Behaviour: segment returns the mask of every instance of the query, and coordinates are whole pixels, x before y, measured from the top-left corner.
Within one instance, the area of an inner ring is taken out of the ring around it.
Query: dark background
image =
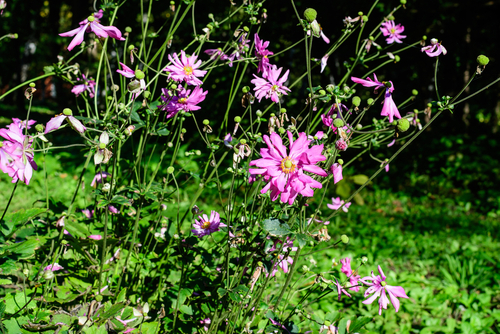
[[[391,172],[377,177],[375,186],[404,192],[413,196],[446,197],[481,213],[500,214],[500,180],[498,132],[500,123],[499,83],[483,93],[456,107],[453,114],[444,114],[391,165]],[[499,74],[498,48],[500,1],[408,1],[405,8],[395,13],[395,21],[404,25],[406,38],[403,45],[416,42],[424,36],[440,40],[449,52],[440,58],[439,79],[440,94],[453,96],[459,92],[468,78],[476,69],[476,56],[483,54],[491,58],[485,72],[474,80],[468,92],[473,92],[494,80]],[[55,0],[30,2],[18,0],[10,0],[0,21],[3,34],[18,32],[19,39],[6,38],[0,41],[0,95],[24,81],[43,74],[43,67],[57,62],[57,54],[67,59],[72,55],[66,49],[71,39],[59,37],[58,33],[73,29],[93,11],[91,1],[71,1]],[[416,100],[402,109],[402,115],[415,109],[423,110],[435,97],[433,82],[435,59],[427,57],[418,46],[402,53],[400,62],[376,73],[393,81],[397,90],[394,94],[395,103],[404,101],[414,88],[420,92]],[[268,10],[268,20],[260,29],[261,38],[271,41],[270,50],[277,52],[304,36],[289,1],[266,1],[263,7]],[[309,6],[318,10],[318,20],[327,36],[333,41],[339,36],[346,16],[355,17],[360,10],[367,14],[372,2],[368,1],[295,1],[300,14]],[[70,85],[55,76],[38,81],[32,117],[43,123],[65,107],[72,107],[76,102]],[[225,68],[208,79],[204,87],[212,88],[202,110],[211,110],[210,119],[222,117],[227,105],[227,92],[232,78]],[[352,57],[354,37],[330,57],[328,67],[321,76],[317,67],[314,71],[313,82],[324,86],[341,78],[346,73],[342,63]],[[139,45],[140,18],[139,1],[127,1],[120,10],[115,24],[123,33],[126,26],[132,27],[131,42]],[[216,19],[222,19],[229,11],[230,1],[212,1],[196,2],[196,25],[199,32],[209,22],[208,13],[213,13]],[[0,101],[2,122],[7,123],[11,117],[25,117],[26,101],[23,88]],[[280,66],[292,69],[290,77],[292,81],[305,71],[303,46],[300,45],[272,60]],[[149,31],[155,31],[172,18],[168,1],[154,1]],[[174,38],[170,52],[178,51],[193,38],[192,18],[188,14]],[[295,87],[293,94],[284,101],[290,114],[298,113],[304,104],[305,85]],[[398,5],[397,1],[379,2],[365,31],[369,31],[391,10]],[[229,40],[239,18],[249,18],[245,13],[238,13],[234,20],[211,33],[211,40]],[[95,73],[95,59],[90,55],[81,55],[77,60],[83,72]],[[316,39],[312,56],[320,59],[328,49],[328,44]],[[361,172],[368,174],[378,168],[379,164],[365,157],[361,162]],[[380,148],[378,154],[385,157],[397,148],[390,149]],[[163,30],[154,46],[160,47],[167,31]],[[233,105],[234,114],[242,112],[238,102]],[[106,26],[111,10],[107,10],[102,21]],[[364,75],[361,68],[353,73],[359,76]],[[253,69],[249,66],[248,85]],[[386,46],[384,39],[378,39],[379,44]],[[212,43],[208,48],[222,46]]]

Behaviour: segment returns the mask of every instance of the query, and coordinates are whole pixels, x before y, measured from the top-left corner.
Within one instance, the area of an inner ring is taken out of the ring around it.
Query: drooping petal
[[[67,119],[68,121],[75,130],[80,133],[84,133],[86,131],[86,127],[77,119],[73,116],[68,116]]]
[[[47,122],[46,127],[44,132],[45,134],[50,132],[59,128],[64,120],[67,116],[65,115],[60,115],[53,118]]]

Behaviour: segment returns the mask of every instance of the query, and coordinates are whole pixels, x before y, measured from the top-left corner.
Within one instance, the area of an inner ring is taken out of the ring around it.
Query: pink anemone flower
[[[174,56],[168,55],[168,59],[172,62],[172,65],[168,65],[164,70],[169,72],[170,74],[169,78],[177,82],[185,82],[189,85],[200,86],[203,82],[198,78],[203,76],[208,72],[198,69],[202,63],[201,60],[197,60],[197,56],[193,55],[188,58],[182,49],[180,59],[175,52],[173,55]]]
[[[421,48],[421,52],[426,52],[426,54],[430,57],[434,57],[438,56],[442,53],[444,55],[448,54],[446,49],[437,39],[433,38],[432,40],[431,38],[431,45]]]
[[[103,15],[103,11],[102,9],[98,12],[93,14],[83,21],[79,22],[80,27],[70,31],[63,33],[59,34],[60,36],[65,37],[70,37],[75,36],[68,46],[68,50],[71,51],[75,46],[80,45],[83,41],[85,32],[89,33],[92,32],[97,36],[103,38],[110,37],[119,40],[125,40],[122,36],[120,30],[113,26],[103,26],[99,21]]]
[[[357,275],[357,272],[353,272],[351,268],[351,258],[344,258],[346,259],[341,259],[340,261],[342,265],[341,270],[341,272],[345,274],[349,279],[351,286],[350,290],[357,292],[359,291],[360,287],[355,285],[358,285],[358,282],[360,278],[360,275]]]
[[[271,200],[275,201],[279,195],[282,202],[292,204],[299,193],[306,197],[312,197],[314,193],[313,188],[322,189],[322,184],[304,172],[309,172],[321,176],[327,176],[327,173],[315,164],[321,161],[325,161],[326,157],[321,154],[323,150],[323,144],[309,147],[310,141],[305,133],[300,133],[298,139],[294,141],[291,131],[287,132],[290,145],[290,149],[287,153],[287,148],[283,145],[281,137],[275,131],[270,137],[264,134],[263,139],[269,148],[261,148],[260,153],[262,158],[250,162],[250,166],[255,166],[259,169],[249,169],[251,176],[262,175],[268,183],[260,192],[264,194],[271,189]]]
[[[333,175],[334,181],[334,185],[343,179],[342,170],[342,165],[341,165],[338,163],[334,163],[331,167],[331,171]]]
[[[43,133],[48,133],[59,128],[64,120],[66,119],[73,129],[80,133],[84,133],[86,131],[86,127],[77,119],[73,116],[72,117],[72,112],[70,108],[65,108],[62,114],[55,117],[50,120],[49,121],[46,125],[45,132]]]
[[[338,210],[341,206],[342,208],[342,210],[347,213],[349,208],[351,204],[351,202],[349,202],[344,205],[345,201],[340,199],[340,197],[336,197],[338,198],[332,198],[332,204],[327,204],[327,207],[333,210]]]
[[[285,81],[288,79],[289,71],[288,69],[283,76],[279,80],[279,77],[283,68],[277,68],[274,64],[273,67],[268,69],[267,75],[262,78],[259,77],[254,74],[255,79],[251,80],[251,83],[255,84],[254,90],[256,91],[255,95],[260,101],[264,97],[268,99],[270,98],[273,102],[278,103],[279,101],[279,94],[288,95],[286,94],[292,90],[284,86]]]
[[[81,94],[86,91],[89,93],[89,98],[93,98],[95,94],[94,87],[97,83],[91,78],[87,79],[85,75],[83,73],[82,75],[82,79],[81,79],[84,83],[73,86],[71,92],[75,94],[77,97]],[[80,81],[80,77],[75,80]]]
[[[258,73],[262,72],[264,77],[266,77],[268,68],[271,67],[268,56],[273,55],[273,52],[266,50],[270,43],[269,41],[264,41],[260,39],[257,33],[254,35],[255,47],[255,54],[257,58],[259,61],[257,72]]]
[[[161,97],[164,103],[163,105],[159,105],[158,108],[167,112],[166,119],[171,118],[175,116],[179,111],[183,110],[187,112],[195,111],[201,109],[201,107],[196,105],[205,100],[208,91],[203,91],[203,89],[199,87],[196,87],[192,90],[187,90],[183,88],[178,94],[179,95],[170,97],[170,92],[166,89],[162,89],[163,94]]]
[[[386,281],[386,277],[383,272],[380,266],[378,266],[378,270],[381,275],[374,275],[373,270],[371,275],[360,279],[361,282],[369,286],[369,287],[365,292],[364,297],[374,294],[363,302],[365,304],[371,304],[379,296],[379,316],[382,312],[382,309],[386,309],[389,301],[386,294],[387,293],[389,294],[390,300],[394,307],[397,313],[399,311],[400,303],[397,297],[402,298],[409,298],[406,294],[404,288],[397,286],[393,286],[387,285]]]
[[[394,21],[391,20],[386,22],[382,23],[380,30],[382,31],[383,35],[387,37],[385,41],[389,44],[395,43],[394,42],[398,43],[402,43],[401,39],[406,38],[406,36],[400,34],[404,31],[404,27],[400,24],[396,25]]]
[[[204,236],[209,235],[217,231],[219,231],[219,227],[226,227],[227,225],[221,222],[219,213],[215,211],[211,211],[210,220],[207,215],[203,213],[203,216],[198,216],[198,218],[193,225],[194,229],[190,230],[194,233],[193,234],[201,238]]]

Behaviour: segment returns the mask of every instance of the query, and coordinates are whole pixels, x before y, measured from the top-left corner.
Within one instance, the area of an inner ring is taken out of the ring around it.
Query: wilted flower
[[[283,203],[288,202],[291,206],[298,194],[308,197],[313,197],[313,188],[322,189],[322,184],[304,173],[308,172],[322,176],[327,176],[326,172],[315,164],[327,158],[321,154],[323,150],[323,144],[314,146],[309,148],[310,141],[305,133],[300,133],[299,138],[294,142],[292,132],[287,131],[290,145],[290,152],[287,154],[287,148],[283,145],[281,137],[276,133],[272,133],[270,137],[264,134],[263,138],[269,148],[261,148],[260,153],[262,158],[250,162],[250,166],[256,166],[260,169],[249,169],[250,175],[263,175],[265,181],[269,181],[261,191],[262,195],[271,189],[271,200],[274,201],[280,196]]]
[[[398,43],[402,43],[401,39],[406,38],[406,36],[400,34],[404,31],[404,27],[401,24],[395,25],[395,22],[393,20],[389,20],[391,21],[383,22],[380,29],[382,31],[383,35],[387,37],[385,41],[389,44],[395,43],[394,42]]]
[[[211,211],[210,220],[207,215],[203,213],[203,216],[198,216],[198,218],[193,225],[194,229],[190,230],[194,233],[193,234],[201,238],[206,235],[209,235],[214,232],[219,231],[219,227],[226,227],[225,223],[220,222],[220,217],[219,213],[215,211]]]
[[[95,185],[99,183],[103,183],[106,178],[111,177],[111,174],[107,172],[103,171],[99,171],[101,172],[96,173],[90,185],[92,187],[97,186]]]
[[[284,273],[289,273],[289,264],[292,265],[293,263],[293,258],[288,255],[278,254],[277,259],[273,261],[273,265],[271,273],[271,276],[274,277],[278,269],[278,267],[282,269]],[[293,251],[297,251],[298,249],[297,247],[293,247],[293,239],[290,239],[290,237],[287,237],[285,243],[281,240],[275,240],[274,245],[267,251],[270,253],[276,251],[280,249],[279,245],[283,244],[283,247],[281,247],[281,252],[286,253]]]
[[[225,136],[223,141],[225,146],[229,148],[233,148],[234,147],[230,144],[232,140],[232,137],[230,133],[229,133]]]
[[[72,88],[71,92],[78,96],[85,91],[89,92],[89,97],[92,98],[95,96],[94,87],[96,85],[95,81],[91,78],[87,79],[85,75],[83,73],[82,75],[82,79],[83,83],[81,84],[76,85]],[[75,80],[80,81],[80,78],[78,78]]]
[[[349,202],[344,205],[345,201],[340,199],[340,197],[336,197],[338,198],[332,198],[332,204],[327,204],[328,208],[332,209],[333,210],[337,210],[341,207],[344,212],[348,212],[348,208],[350,207],[351,203],[352,202]]]
[[[72,115],[72,111],[68,108],[63,109],[63,113],[51,119],[46,125],[45,132],[44,131],[45,134],[54,130],[56,130],[61,126],[62,122],[66,119],[73,129],[80,133],[84,133],[86,131],[86,127],[78,120],[73,116]]]
[[[185,82],[189,85],[200,86],[203,82],[198,78],[204,76],[207,71],[198,70],[202,62],[198,60],[196,55],[192,55],[188,58],[182,49],[180,59],[176,53],[172,54],[174,56],[168,55],[168,59],[172,62],[172,65],[168,65],[164,70],[170,72],[169,78],[177,82]]]
[[[205,100],[208,91],[203,91],[203,89],[199,87],[196,87],[192,90],[187,90],[183,88],[178,94],[177,96],[170,96],[170,92],[166,89],[162,89],[163,94],[161,98],[164,104],[157,107],[162,110],[167,111],[166,119],[171,118],[175,116],[179,111],[183,110],[189,112],[201,109],[197,104]]]
[[[96,152],[94,156],[94,161],[95,165],[102,163],[106,164],[105,163],[109,162],[109,161],[112,156],[112,152],[106,148],[109,143],[109,137],[108,133],[105,131],[101,133],[99,140],[99,144]]]
[[[204,51],[205,53],[209,55],[211,60],[214,60],[223,56],[224,54],[221,48],[216,48],[218,49],[208,49]]]
[[[320,72],[321,74],[324,70],[327,64],[327,63],[329,56],[330,55],[326,54],[321,58],[321,68]]]
[[[406,294],[403,287],[397,286],[390,286],[385,282],[386,278],[380,266],[378,266],[378,270],[381,275],[374,275],[373,270],[371,275],[360,279],[361,282],[369,286],[364,295],[366,297],[372,294],[374,294],[363,302],[365,304],[371,304],[379,296],[379,316],[382,312],[382,309],[387,309],[387,307],[389,300],[387,297],[386,292],[389,294],[390,300],[394,307],[397,313],[399,311],[400,303],[397,297],[404,298],[409,298]]]
[[[279,77],[283,68],[278,68],[274,65],[268,69],[267,75],[264,79],[259,77],[254,74],[255,79],[251,80],[252,83],[255,84],[255,95],[260,101],[264,97],[268,99],[270,98],[273,102],[278,103],[279,101],[279,94],[288,95],[286,94],[292,90],[284,86],[284,82],[288,79],[289,71],[288,69],[283,76],[279,80]]]
[[[319,38],[320,36],[328,45],[330,42],[330,41],[328,37],[323,33],[323,30],[321,26],[317,21],[318,20],[314,20],[310,25],[311,25],[311,29],[307,31],[307,35],[310,36],[311,35],[311,31],[312,30],[313,37],[314,36]]]
[[[421,48],[421,52],[425,51],[428,56],[431,57],[439,56],[441,53],[446,56],[447,51],[444,46],[442,46],[440,42],[439,43],[437,39],[433,38],[432,40],[431,38],[431,45]]]
[[[335,144],[336,149],[342,151],[346,151],[348,147],[348,144],[344,139],[340,138],[342,139],[338,139]]]
[[[375,74],[373,80],[369,78],[366,80],[354,77],[351,77],[351,80],[364,86],[365,87],[375,87],[374,93],[380,88],[385,88],[385,95],[384,104],[381,112],[381,116],[387,116],[392,124],[394,116],[400,120],[401,116],[392,98],[392,93],[394,90],[394,86],[392,81],[384,82],[379,82]]]
[[[331,167],[331,171],[333,175],[334,179],[334,185],[343,179],[342,170],[342,165],[341,165],[338,163],[334,163]]]
[[[101,25],[99,19],[101,19],[103,15],[103,11],[102,9],[98,12],[93,14],[86,19],[80,22],[80,27],[70,31],[63,33],[59,34],[60,36],[65,37],[70,37],[75,36],[69,45],[68,50],[70,51],[77,45],[81,44],[83,41],[83,37],[85,32],[89,33],[92,32],[97,36],[103,38],[110,37],[119,40],[125,40],[122,36],[120,30],[113,26],[105,26]]]
[[[124,70],[117,70],[115,71],[127,78],[135,78],[137,82],[138,80],[139,86],[138,84],[136,89],[132,89],[131,93],[134,94],[133,98],[137,97],[140,93],[142,91],[146,88],[145,80],[144,79],[145,75],[141,70],[137,70],[135,71],[130,68],[123,63],[120,62],[120,64],[123,69]],[[132,81],[130,85],[129,83],[129,89],[132,83]]]

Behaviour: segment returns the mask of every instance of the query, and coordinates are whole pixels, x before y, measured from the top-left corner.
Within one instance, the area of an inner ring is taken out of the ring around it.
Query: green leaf
[[[291,232],[289,225],[285,223],[281,223],[280,220],[276,219],[265,219],[263,223],[263,227],[267,232],[273,236],[282,236],[290,234]]]
[[[46,212],[46,209],[34,208],[26,210],[23,209],[13,213],[7,214],[4,218],[0,223],[0,232],[8,238],[14,233],[22,226],[35,217],[40,214]]]
[[[16,321],[16,319],[11,319],[9,320],[5,320],[3,321],[3,325],[6,330],[6,333],[22,333],[21,329],[18,325]]]
[[[127,288],[123,288],[118,295],[116,299],[117,302],[121,302],[125,301],[126,297]]]
[[[362,185],[366,183],[369,179],[369,177],[365,175],[361,174],[359,174],[351,177],[354,183],[358,185]]]
[[[218,294],[220,298],[224,296],[227,292],[227,290],[222,288],[218,288],[217,291]]]
[[[373,320],[372,319],[371,317],[361,316],[351,322],[349,330],[352,333],[359,331],[364,326]]]
[[[139,115],[136,110],[133,110],[131,113],[131,119],[135,122],[139,123],[140,125],[144,125],[144,123],[141,119]]]
[[[130,206],[131,204],[129,200],[124,196],[119,195],[115,195],[110,201],[110,203],[113,203],[121,205]]]
[[[106,326],[102,325],[98,327],[94,326],[85,329],[82,331],[86,334],[107,334],[108,332],[105,327]]]
[[[303,248],[307,242],[310,238],[308,235],[304,234],[298,234],[296,235],[299,245],[300,248]]]
[[[0,285],[11,284],[12,284],[12,281],[9,279],[0,279]]]
[[[229,297],[235,302],[241,302],[243,300],[238,293],[233,292],[229,292]]]
[[[6,304],[4,302],[0,301],[0,319],[3,318],[3,314],[4,314],[6,308]]]
[[[188,315],[192,315],[193,314],[192,307],[193,306],[183,305],[178,309],[183,313]]]
[[[348,318],[344,318],[340,320],[338,327],[338,334],[346,334],[347,323],[349,319]]]
[[[34,252],[36,248],[37,248],[39,244],[39,240],[33,239],[32,239],[22,242],[9,245],[3,248],[6,252],[10,253],[15,254],[21,259],[26,259],[34,255]]]
[[[90,234],[86,226],[88,226],[86,224],[75,221],[68,219],[66,219],[65,226],[64,228],[73,236],[77,238],[80,237],[86,237]]]
[[[99,317],[99,322],[102,323],[106,320],[112,317],[122,310],[125,306],[123,302],[121,302],[113,305],[103,314]],[[92,317],[95,318],[95,317],[96,316]]]
[[[141,326],[141,330],[142,334],[155,334],[159,332],[158,329],[158,322],[152,322],[150,323],[143,323]]]
[[[340,312],[335,311],[333,312],[328,312],[325,316],[325,320],[326,320],[333,324],[333,323],[337,322],[340,317]]]
[[[45,66],[44,65],[43,70],[45,74],[49,74],[53,72],[54,72],[54,67],[52,66]]]
[[[1,265],[0,266],[0,274],[4,275],[8,275],[15,271],[19,270],[18,269],[16,265],[16,261],[15,261],[12,259],[7,259],[7,261]]]

